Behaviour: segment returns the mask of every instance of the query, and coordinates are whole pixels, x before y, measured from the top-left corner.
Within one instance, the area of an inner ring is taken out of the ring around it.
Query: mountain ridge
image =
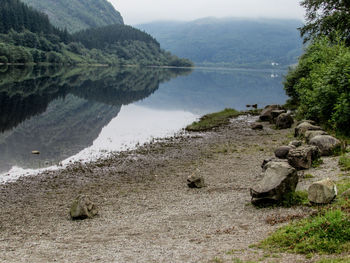
[[[66,29],[72,33],[85,29],[95,27],[99,27],[114,24],[124,24],[121,14],[115,9],[111,3],[105,0],[29,0],[21,0],[26,4],[48,15],[49,18],[52,24],[62,29]]]
[[[231,17],[223,18],[208,17],[190,21],[157,21],[144,24],[136,25],[136,27],[150,34],[158,40],[163,48],[179,56],[188,58],[198,65],[248,66],[272,67],[272,62],[277,62],[280,67],[286,67],[297,62],[298,57],[301,55],[303,45],[297,29],[302,25],[302,21],[289,19],[244,19]]]

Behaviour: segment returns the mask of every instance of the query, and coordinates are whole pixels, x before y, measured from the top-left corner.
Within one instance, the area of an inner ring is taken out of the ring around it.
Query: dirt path
[[[180,262],[230,262],[234,259],[275,262],[308,262],[303,257],[294,255],[270,255],[249,246],[261,240],[280,225],[270,226],[265,219],[278,215],[292,215],[309,213],[308,208],[293,208],[257,209],[250,205],[249,187],[255,183],[261,170],[260,166],[263,159],[272,156],[274,148],[291,140],[291,130],[276,131],[267,127],[262,131],[252,131],[246,118],[234,120],[229,126],[221,128],[214,132],[190,137],[184,136],[146,145],[135,151],[119,155],[109,159],[86,165],[76,164],[66,170],[48,173],[0,186],[0,201],[1,205],[0,222],[0,262]],[[80,193],[88,194],[99,208],[99,216],[91,220],[71,221],[68,215],[70,202]],[[186,177],[198,168],[205,179],[208,187],[198,190],[189,189],[186,185]],[[335,160],[329,159],[326,163],[326,170]],[[337,174],[338,170],[334,169],[328,173]],[[320,173],[321,178],[327,173]]]

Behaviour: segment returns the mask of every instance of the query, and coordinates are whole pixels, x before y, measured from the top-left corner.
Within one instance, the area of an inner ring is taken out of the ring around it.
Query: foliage
[[[151,36],[141,31],[130,26],[115,24],[117,25],[111,25],[98,28],[93,28],[84,30],[74,34],[73,38],[75,42],[80,42],[86,47],[90,49],[94,48],[99,49],[103,49],[110,45],[120,42],[129,41],[140,41],[156,45],[160,47],[159,43]]]
[[[298,67],[290,69],[285,81],[284,86],[287,93],[291,98],[292,103],[298,104],[298,113],[299,117],[314,120],[344,134],[350,134],[350,81],[350,48],[345,45],[345,43],[341,42],[334,44],[328,39],[324,37],[314,41],[306,50],[305,54],[300,58]]]
[[[44,14],[30,8],[18,0],[2,0],[0,7],[0,33],[4,33],[6,34],[11,31],[9,30],[22,31],[24,28],[34,33],[41,33],[47,35],[47,36],[54,35],[58,36],[61,41],[66,41],[68,35],[67,31],[61,30],[51,25],[47,16]]]
[[[333,0],[303,0],[301,3],[302,6],[306,8],[306,25],[300,28],[301,35],[304,36],[305,41],[316,38],[320,36],[328,36],[332,41],[336,41],[339,36],[334,33],[336,32],[340,32],[341,39],[345,40],[348,46],[350,43],[350,2],[346,0],[341,1]]]
[[[231,118],[239,116],[242,113],[232,109],[226,109],[220,112],[208,114],[201,117],[199,121],[198,122],[194,122],[190,125],[186,127],[187,132],[188,131],[206,131],[229,123],[229,121]]]
[[[297,20],[259,19],[254,20],[244,19],[224,19],[206,18],[190,22],[169,22],[163,21],[140,25],[136,26],[154,36],[160,43],[162,47],[181,57],[185,57],[190,59],[199,65],[210,66],[268,67],[272,67],[271,62],[278,62],[281,68],[289,65],[297,63],[297,58],[302,54],[302,41],[296,28],[301,26],[302,22]]]
[[[315,253],[338,253],[350,251],[350,217],[339,209],[336,210],[331,210],[319,215],[293,223],[281,228],[261,243],[261,247],[265,248],[278,249],[285,251],[304,254]]]
[[[343,171],[350,171],[350,157],[345,155],[344,155],[340,157],[339,160],[339,165],[341,166]]]
[[[62,29],[66,29],[70,32],[74,32],[93,27],[99,27],[114,24],[123,24],[123,19],[118,11],[115,10],[111,3],[105,0],[50,0],[21,0],[25,3],[40,11],[47,13],[51,22],[56,26]]]
[[[289,194],[282,200],[282,204],[280,204],[284,207],[291,207],[296,206],[305,205],[309,204],[308,197],[308,193],[305,191],[296,191]]]

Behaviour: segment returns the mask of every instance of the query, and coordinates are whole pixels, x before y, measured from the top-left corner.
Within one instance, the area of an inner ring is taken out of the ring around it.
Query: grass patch
[[[307,191],[296,191],[286,196],[284,200],[282,202],[282,206],[285,207],[290,207],[303,205],[307,205],[309,204],[308,195]]]
[[[350,257],[346,258],[342,258],[328,259],[323,259],[316,262],[317,263],[350,263]]]
[[[339,165],[341,166],[341,170],[344,171],[350,171],[350,157],[348,156],[343,155],[343,157],[342,155],[339,159]]]
[[[187,131],[197,132],[201,131],[205,131],[213,129],[213,128],[228,124],[230,119],[234,117],[236,117],[243,114],[242,112],[237,111],[233,109],[226,109],[220,112],[208,114],[201,117],[199,121],[195,122],[188,126],[186,128]]]
[[[317,159],[312,161],[312,166],[313,168],[317,168],[318,167],[324,163],[322,159],[320,158]]]
[[[294,222],[286,226],[281,228],[260,244],[260,248],[272,249],[272,250],[276,249],[285,252],[290,252],[304,254],[322,253],[329,254],[346,252],[350,250],[350,216],[339,209],[331,210],[313,217],[296,222]]]
[[[303,178],[306,179],[311,179],[315,177],[311,174],[304,174]]]

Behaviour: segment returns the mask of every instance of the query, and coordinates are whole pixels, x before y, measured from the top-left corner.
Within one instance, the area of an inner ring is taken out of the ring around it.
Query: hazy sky
[[[199,18],[211,16],[218,17],[236,17],[263,18],[267,17],[272,18],[297,18],[302,19],[304,15],[304,10],[299,5],[299,0],[109,0],[122,15],[126,24],[132,25],[157,20],[193,20]]]

